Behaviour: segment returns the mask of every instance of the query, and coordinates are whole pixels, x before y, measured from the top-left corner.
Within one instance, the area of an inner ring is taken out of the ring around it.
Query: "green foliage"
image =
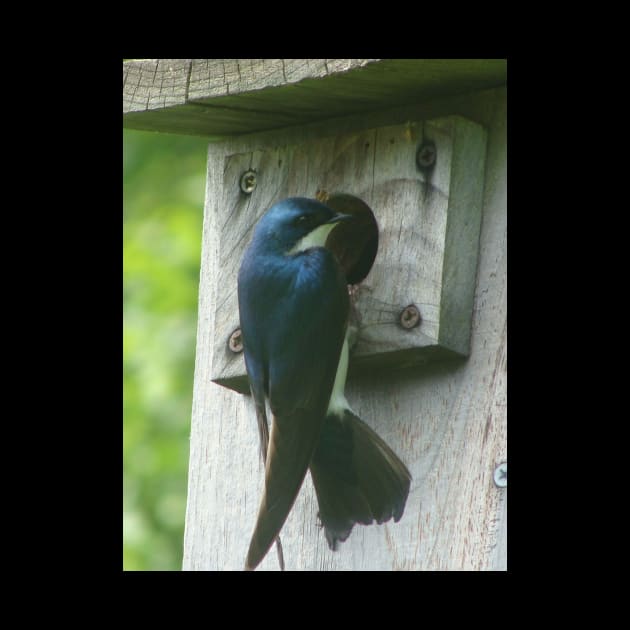
[[[123,289],[124,293],[123,350],[124,386],[123,405],[123,569],[128,570],[180,570],[182,558],[195,343],[207,141],[203,139],[123,130],[123,176],[124,194],[123,217]]]

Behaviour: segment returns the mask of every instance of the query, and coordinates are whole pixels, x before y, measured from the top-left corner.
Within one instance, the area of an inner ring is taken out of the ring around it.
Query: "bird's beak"
[[[325,222],[325,224],[333,224],[342,221],[348,220],[353,218],[353,215],[341,213],[336,213],[331,219]]]

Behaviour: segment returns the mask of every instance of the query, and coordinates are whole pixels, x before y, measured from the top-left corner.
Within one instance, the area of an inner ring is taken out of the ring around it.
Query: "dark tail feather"
[[[324,527],[327,541],[331,550],[336,550],[339,542],[347,539],[355,523],[369,525],[374,521],[382,523],[394,518],[395,523],[402,517],[410,486],[411,476],[405,465],[382,439],[353,413],[346,409],[343,418],[328,416],[325,420],[318,445],[311,461],[310,469],[319,505],[319,516]]]

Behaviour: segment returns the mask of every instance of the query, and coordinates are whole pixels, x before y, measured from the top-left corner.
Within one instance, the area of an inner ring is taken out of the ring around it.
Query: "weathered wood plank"
[[[248,133],[407,103],[438,96],[502,85],[506,79],[506,60],[437,60],[319,59],[155,60],[123,62],[123,125],[128,128],[213,136],[221,136]]]
[[[506,92],[500,89],[365,116],[265,134],[258,134],[210,145],[200,287],[200,298],[190,454],[189,486],[183,566],[184,570],[241,569],[258,507],[263,481],[254,408],[251,399],[210,382],[213,366],[213,332],[216,325],[217,288],[222,276],[219,242],[220,227],[230,211],[216,194],[223,182],[226,155],[269,151],[270,147],[296,146],[318,137],[380,126],[455,114],[479,121],[488,129],[488,139],[479,258],[474,298],[470,359],[387,374],[357,376],[348,382],[348,400],[359,415],[397,451],[414,475],[405,514],[399,523],[357,528],[336,553],[329,551],[316,519],[317,504],[309,477],[282,531],[287,570],[505,570],[507,489],[493,485],[494,467],[507,459],[506,442],[506,220]],[[259,569],[277,570],[277,558],[270,552]],[[304,162],[294,158],[297,182],[306,176]]]

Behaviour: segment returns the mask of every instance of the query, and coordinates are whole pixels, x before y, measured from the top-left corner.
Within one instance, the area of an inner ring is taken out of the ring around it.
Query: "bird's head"
[[[329,233],[339,221],[350,219],[351,215],[340,213],[335,211],[324,204],[312,199],[297,197],[285,199],[273,205],[263,216],[256,227],[254,234],[254,239],[277,252],[287,255],[291,255],[311,247],[324,246]]]

